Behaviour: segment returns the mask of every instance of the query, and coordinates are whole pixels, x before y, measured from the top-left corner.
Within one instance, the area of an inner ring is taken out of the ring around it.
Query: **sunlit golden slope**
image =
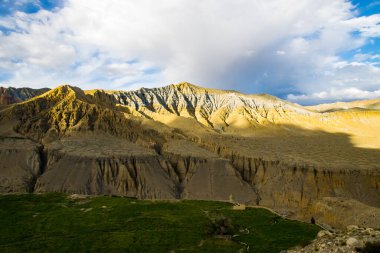
[[[137,135],[138,129],[142,127],[156,131],[166,135],[173,129],[178,129],[195,139],[210,134],[250,137],[282,137],[314,135],[315,131],[333,134],[345,134],[353,146],[365,148],[380,148],[380,135],[378,130],[380,126],[380,110],[339,110],[321,113],[316,111],[316,107],[304,107],[267,95],[246,95],[238,92],[208,89],[186,83],[181,83],[160,88],[148,89],[144,88],[134,91],[105,91],[101,90],[83,91],[78,88],[66,85],[62,86],[43,94],[8,108],[0,116],[18,121],[15,127],[19,133],[23,133],[41,138],[55,135],[59,136],[68,132],[95,130],[108,131],[113,134],[126,134],[132,136]],[[369,107],[374,108],[377,102],[373,100],[345,103],[346,107]],[[133,124],[139,126],[132,131],[126,126]],[[334,105],[322,105],[321,108],[330,108]]]
[[[308,109],[319,112],[329,112],[345,110],[380,110],[380,99],[375,99],[371,100],[363,100],[348,102],[339,102],[326,104],[322,104],[313,106],[307,106]]]
[[[50,142],[75,133],[98,132],[103,132],[128,139],[134,141],[140,141],[149,140],[146,142],[151,143],[150,138],[160,138],[159,134],[153,134],[146,132],[140,126],[141,123],[139,118],[133,119],[134,116],[127,112],[125,108],[118,108],[113,104],[104,99],[100,100],[93,96],[86,95],[81,89],[67,85],[63,85],[31,99],[11,106],[1,111],[0,116],[2,123],[0,130],[0,136],[3,132],[8,133],[12,130],[17,133],[37,141]]]
[[[343,111],[335,110],[330,113],[321,113],[317,111],[317,107],[304,107],[267,95],[246,95],[238,92],[207,89],[187,83],[181,83],[160,88],[148,89],[143,88],[135,91],[89,91],[85,93],[99,100],[128,110],[131,114],[163,123],[169,126],[195,133],[211,131],[223,134],[231,134],[241,136],[299,135],[303,130],[312,131],[323,131],[329,133],[338,133],[350,135],[353,144],[359,147],[380,148],[379,134],[377,129],[380,125],[380,110],[355,110]],[[360,106],[368,108],[376,108],[376,100],[370,101],[361,101],[345,103],[346,107],[350,106],[351,108]],[[321,108],[330,108],[334,105],[322,105]]]

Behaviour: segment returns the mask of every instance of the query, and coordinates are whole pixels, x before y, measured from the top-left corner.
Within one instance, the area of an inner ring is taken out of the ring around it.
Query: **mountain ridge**
[[[92,94],[98,92],[102,92],[113,95],[115,94],[133,92],[157,91],[161,89],[173,87],[178,90],[192,91],[196,93],[207,92],[221,94],[237,94],[238,96],[258,98],[266,98],[272,101],[280,101],[315,112],[330,112],[338,110],[351,109],[357,104],[365,105],[367,104],[371,105],[380,103],[380,99],[373,99],[355,100],[347,102],[343,102],[339,101],[330,103],[325,103],[307,106],[303,106],[266,93],[256,94],[248,94],[233,90],[228,90],[208,88],[197,85],[187,82],[182,82],[175,84],[170,84],[165,86],[154,88],[141,88],[133,90],[117,90],[97,89],[84,90],[74,85],[68,84],[63,84],[56,87],[55,89],[61,87],[68,87],[83,91],[87,94]],[[10,95],[14,97],[11,102],[6,104],[16,103],[21,102],[42,94],[51,90],[50,88],[31,88],[27,87],[19,88],[10,87],[0,87],[0,96],[9,91]],[[334,107],[336,106],[345,106],[345,108],[338,108],[335,110],[324,109],[327,107]],[[379,106],[372,108],[370,108],[362,107],[366,109],[380,110]]]

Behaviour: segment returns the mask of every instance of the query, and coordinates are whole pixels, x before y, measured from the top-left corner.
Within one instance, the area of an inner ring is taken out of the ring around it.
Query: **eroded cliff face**
[[[380,175],[379,171],[360,171],[344,170],[326,169],[304,165],[290,164],[281,163],[280,161],[268,161],[258,158],[236,157],[233,160],[234,167],[240,172],[244,180],[250,183],[260,197],[260,205],[270,207],[280,211],[283,210],[296,210],[301,208],[305,208],[311,204],[317,199],[328,196],[335,197],[343,197],[355,199],[367,204],[380,207],[380,195],[379,191],[380,179]]]
[[[21,192],[33,192],[36,179],[39,177],[42,172],[41,145],[35,143],[29,140],[18,137],[8,138],[0,138],[0,193]]]
[[[161,155],[170,162],[178,177],[178,194],[180,198],[189,199],[217,200],[228,201],[232,199],[241,203],[254,203],[257,198],[256,194],[248,183],[244,181],[228,159],[223,159],[212,153],[195,145],[189,141],[181,140],[177,140],[166,143],[161,151]]]
[[[325,197],[330,197],[352,199],[370,206],[380,207],[380,169],[377,167],[369,168],[361,161],[331,164],[330,165],[320,162],[303,162],[299,157],[291,156],[292,159],[278,156],[275,148],[270,146],[270,143],[266,143],[269,149],[273,154],[265,151],[265,147],[257,148],[253,145],[237,141],[237,145],[242,146],[247,145],[247,149],[241,148],[239,153],[232,143],[227,143],[231,146],[223,146],[221,141],[207,139],[199,144],[209,150],[230,161],[235,170],[239,172],[243,180],[251,185],[252,190],[257,194],[257,200],[255,204],[271,208],[290,217],[295,217],[308,221],[315,213],[315,209],[308,209],[311,211],[299,216],[301,210],[305,210],[311,206],[317,201]],[[295,153],[301,153],[304,146],[300,147],[296,145],[292,147]],[[283,143],[277,141],[276,145],[282,145]],[[366,164],[370,163],[370,159],[366,159]],[[338,154],[335,159],[342,159]],[[261,141],[260,144],[265,144],[265,141]],[[375,156],[377,151],[372,151]],[[363,155],[359,153],[358,156]]]
[[[46,169],[42,175],[37,179],[35,190],[37,192],[62,192],[86,194],[109,194],[122,195],[141,198],[158,199],[172,199],[176,197],[176,186],[177,178],[170,165],[153,151],[132,143],[128,141],[117,139],[111,136],[89,136],[85,135],[65,138],[59,141],[53,142],[45,146],[46,162]]]
[[[44,173],[38,178],[35,188],[35,192],[62,192],[86,194],[111,194],[150,199],[169,199],[178,198],[228,201],[232,197],[238,201],[246,203],[254,201],[256,197],[249,184],[244,181],[232,166],[229,160],[222,159],[184,140],[166,144],[158,155],[154,149],[148,149],[125,140],[116,139],[110,136],[87,136],[80,135],[73,137],[67,137],[46,145],[44,151],[46,161]],[[186,150],[191,150],[196,152],[181,153],[178,149],[173,151],[172,145],[180,145],[186,145]]]
[[[89,195],[93,194],[98,195],[121,195],[146,199],[172,199],[176,197],[176,183],[165,169],[170,169],[170,167],[165,167],[165,161],[154,155],[148,155],[112,157],[92,157],[69,155],[63,154],[58,151],[48,149],[47,156],[48,168],[42,176],[38,178],[35,189],[36,192],[59,192],[76,193]]]

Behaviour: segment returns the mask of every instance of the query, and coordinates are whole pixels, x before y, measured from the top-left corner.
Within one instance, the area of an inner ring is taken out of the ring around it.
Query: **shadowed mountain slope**
[[[24,101],[39,95],[48,91],[50,89],[46,88],[39,89],[23,88],[16,88],[10,87],[8,88],[0,87],[0,106],[16,103]]]

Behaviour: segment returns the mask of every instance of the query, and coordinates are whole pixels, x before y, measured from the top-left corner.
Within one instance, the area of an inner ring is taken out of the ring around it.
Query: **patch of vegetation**
[[[222,214],[217,213],[219,214],[214,214],[210,217],[209,218],[210,220],[208,224],[207,230],[207,234],[211,235],[212,236],[231,236],[235,234],[236,230],[236,226],[232,224],[232,223],[231,219],[226,217]]]
[[[103,197],[71,198],[64,194],[51,193],[45,194],[0,195],[0,252],[143,252],[236,252],[242,248],[242,251],[275,253],[315,238],[319,228],[315,225],[282,219],[266,210],[262,209],[248,208],[243,211],[233,211],[229,203],[206,201],[148,201],[119,197]],[[217,235],[229,235],[225,237]]]

